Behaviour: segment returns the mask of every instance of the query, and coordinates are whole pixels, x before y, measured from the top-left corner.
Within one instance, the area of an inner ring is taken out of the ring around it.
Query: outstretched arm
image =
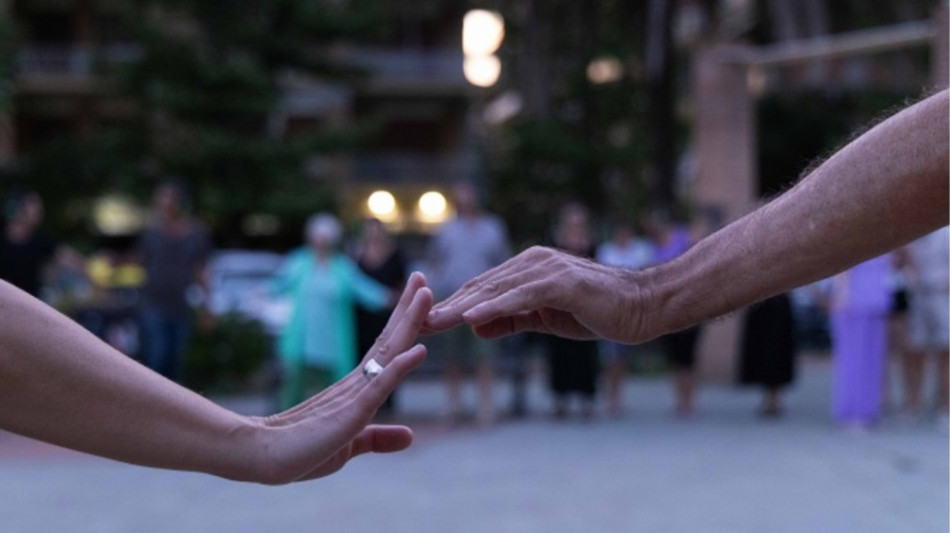
[[[633,344],[719,316],[791,288],[821,279],[948,224],[948,94],[945,90],[894,115],[844,147],[781,197],[707,238],[678,259],[645,271],[633,272],[612,269],[544,248],[533,248],[472,281],[429,313],[426,329],[437,332],[467,322],[482,336],[495,337],[519,331],[538,331],[577,338],[604,337]]]
[[[411,347],[433,300],[422,276],[414,274],[372,354],[386,369],[371,381],[357,370],[329,389],[285,413],[265,418],[243,417],[173,383],[120,354],[60,314],[7,283],[0,282],[0,428],[70,448],[123,461],[148,466],[204,472],[228,478],[274,484],[313,478],[336,472],[350,458],[362,453],[398,451],[410,445],[413,436],[408,428],[397,426],[367,426],[376,410],[400,380],[426,356],[423,346]]]

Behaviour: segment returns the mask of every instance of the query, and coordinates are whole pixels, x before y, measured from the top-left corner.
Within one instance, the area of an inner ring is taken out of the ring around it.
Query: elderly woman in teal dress
[[[356,358],[355,303],[374,310],[383,310],[390,302],[393,296],[388,289],[362,273],[353,261],[337,250],[342,233],[339,222],[332,215],[319,214],[310,218],[306,227],[306,238],[309,246],[293,251],[273,283],[274,293],[289,295],[292,301],[291,316],[280,337],[278,349],[283,369],[283,380],[279,398],[282,409],[295,405],[307,398],[308,384],[321,389],[342,378],[350,371]]]

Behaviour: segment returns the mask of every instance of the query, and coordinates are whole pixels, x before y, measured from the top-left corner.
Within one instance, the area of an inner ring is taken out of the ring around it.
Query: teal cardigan
[[[372,310],[383,310],[390,299],[388,289],[362,273],[353,261],[339,253],[332,255],[325,267],[318,266],[313,251],[302,247],[292,253],[272,283],[272,291],[277,294],[289,294],[292,301],[291,316],[279,339],[278,351],[283,364],[295,366],[305,364],[330,370],[334,380],[339,380],[353,368],[357,357],[355,313],[354,307],[357,302]],[[329,280],[314,277],[326,274],[332,276],[333,293],[324,298],[313,298],[312,283],[325,283]]]

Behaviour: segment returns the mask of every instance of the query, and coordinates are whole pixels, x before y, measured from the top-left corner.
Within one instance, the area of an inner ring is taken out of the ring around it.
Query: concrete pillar
[[[950,10],[946,3],[942,3],[939,7],[935,9],[934,16],[934,24],[936,33],[933,44],[932,55],[932,82],[937,89],[946,89],[950,84]]]
[[[746,214],[754,204],[757,192],[754,102],[748,87],[748,67],[729,58],[742,57],[744,49],[740,47],[719,45],[697,53],[694,67],[695,143],[696,165],[693,183],[693,200],[698,206],[714,208],[725,217],[724,223],[728,223]],[[735,377],[743,313],[735,313],[725,318],[705,324],[698,348],[700,376],[717,381],[730,381]]]

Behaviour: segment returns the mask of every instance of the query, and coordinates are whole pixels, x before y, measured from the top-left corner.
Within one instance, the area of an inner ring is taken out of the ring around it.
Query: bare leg
[[[893,380],[898,379],[892,367],[899,363],[903,372],[907,348],[906,334],[907,326],[907,320],[903,314],[892,314],[888,321],[888,334],[889,344],[887,357],[884,367],[884,376],[882,380],[882,388],[881,403],[882,411],[887,412],[899,409],[897,402],[893,400],[894,387]]]
[[[907,413],[912,414],[919,414],[921,411],[921,390],[925,358],[923,353],[915,350],[905,350],[902,357],[904,384],[904,408]]]
[[[593,419],[595,410],[595,398],[592,396],[581,396],[580,399],[581,404],[580,409],[581,419],[585,421],[589,421]]]
[[[608,404],[608,412],[612,415],[619,415],[622,411],[621,397],[623,383],[626,369],[622,358],[611,358],[608,363],[606,370],[605,381]]]
[[[941,414],[946,416],[950,410],[950,382],[950,351],[945,350],[937,354],[938,360],[937,366],[938,376],[938,400],[939,410]]]
[[[486,359],[478,362],[477,376],[479,391],[479,401],[478,422],[482,425],[489,425],[495,422],[495,409],[493,393],[494,379],[493,365],[491,360]]]
[[[693,369],[689,368],[676,368],[674,375],[674,386],[676,398],[676,414],[682,416],[687,416],[693,413],[694,409],[693,401],[694,395],[695,381]]]
[[[766,388],[764,391],[762,405],[760,409],[760,415],[764,417],[777,417],[781,415],[782,411],[780,389],[776,388]]]
[[[555,406],[554,411],[554,415],[555,419],[563,419],[567,416],[568,408],[568,399],[566,395],[562,394],[556,394],[554,400]]]
[[[445,371],[445,377],[448,405],[447,415],[452,422],[457,421],[460,417],[462,412],[461,405],[461,388],[462,374],[460,364],[456,361],[451,361],[446,364]]]

